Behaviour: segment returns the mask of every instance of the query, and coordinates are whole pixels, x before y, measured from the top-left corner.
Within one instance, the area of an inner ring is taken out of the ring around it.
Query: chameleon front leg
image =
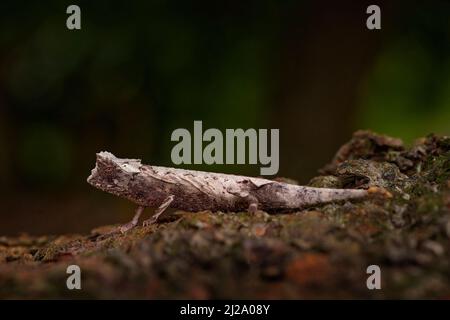
[[[157,222],[162,213],[166,212],[165,211],[170,205],[173,201],[175,197],[174,195],[170,195],[165,199],[155,212],[153,216],[149,219],[148,219],[143,222],[143,227],[148,226]]]
[[[248,209],[247,209],[249,213],[252,213],[253,214],[257,212],[258,210],[258,204],[255,202],[251,203],[250,202]]]
[[[252,214],[255,214],[258,210],[258,203],[259,203],[257,198],[251,195],[248,195],[246,198],[246,199],[248,202],[248,207],[247,211]]]
[[[136,210],[135,214],[132,220],[118,228],[121,233],[124,233],[133,228],[138,224],[139,220],[140,217],[145,208],[146,207],[140,206],[136,209]]]

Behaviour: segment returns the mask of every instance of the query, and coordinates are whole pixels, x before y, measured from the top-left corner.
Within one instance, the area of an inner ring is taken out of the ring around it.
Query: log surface
[[[32,236],[26,234],[0,237],[0,299],[251,299],[447,299],[450,295],[450,137],[429,136],[420,140],[413,147],[404,147],[391,138],[367,132],[358,132],[340,150],[336,157],[322,171],[327,175],[315,177],[311,184],[318,187],[339,188],[382,187],[392,193],[392,198],[371,197],[358,203],[335,203],[289,214],[269,215],[263,212],[253,214],[242,212],[231,214],[205,211],[192,213],[179,211],[166,216],[161,223],[135,227],[126,233],[115,232],[118,225],[102,226],[80,235],[69,234]],[[82,290],[68,290],[66,284],[68,278],[67,267],[73,263],[81,267]],[[369,265],[377,265],[381,268],[382,290],[368,290],[366,284],[370,275],[366,271]],[[82,220],[102,213],[105,207],[102,201],[92,208],[80,206],[77,201],[73,206]],[[67,210],[60,211],[61,219],[70,223],[68,201]]]

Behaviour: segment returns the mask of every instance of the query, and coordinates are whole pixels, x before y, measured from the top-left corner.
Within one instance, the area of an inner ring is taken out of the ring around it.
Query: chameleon
[[[138,205],[133,220],[120,227],[120,232],[125,232],[136,226],[145,207],[157,208],[152,218],[144,221],[143,226],[157,223],[160,216],[168,207],[184,211],[193,212],[208,210],[212,212],[232,212],[247,211],[253,213],[260,210],[272,213],[300,210],[309,206],[336,201],[364,198],[372,194],[381,194],[385,196],[390,196],[389,192],[381,188],[373,187],[367,189],[344,189],[322,188],[295,185],[262,178],[235,175],[156,166],[142,164],[141,159],[126,159],[118,158],[108,151],[103,151],[96,154],[96,164],[87,180],[89,184],[101,190],[129,200]]]

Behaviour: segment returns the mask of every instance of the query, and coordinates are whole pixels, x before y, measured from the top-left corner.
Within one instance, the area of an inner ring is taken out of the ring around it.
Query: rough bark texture
[[[256,214],[242,213],[180,212],[167,216],[160,224],[136,228],[125,234],[110,233],[116,226],[101,227],[86,235],[0,237],[0,298],[261,298],[450,298],[450,138],[431,136],[420,140],[412,148],[406,148],[397,140],[367,132],[358,132],[339,152],[333,161],[323,169],[323,175],[313,179],[309,185],[318,187],[351,188],[376,186],[386,188],[394,195],[391,199],[369,198],[359,201],[331,203],[288,214],[270,215],[260,212]],[[78,264],[82,271],[82,291],[66,289],[66,267],[71,264]],[[382,273],[382,290],[368,290],[366,268],[373,264],[379,265]],[[80,219],[88,212],[80,212]]]
[[[203,210],[233,212],[247,210],[251,204],[256,204],[259,209],[267,211],[274,211],[286,209],[298,209],[315,204],[333,201],[360,198],[367,196],[369,192],[365,190],[304,187],[265,179],[224,174],[145,165],[136,159],[121,159],[108,152],[99,152],[97,156],[96,166],[88,178],[90,184],[100,189],[132,201],[139,205],[149,207],[158,207],[169,196],[175,196],[170,206],[177,209],[194,212]]]

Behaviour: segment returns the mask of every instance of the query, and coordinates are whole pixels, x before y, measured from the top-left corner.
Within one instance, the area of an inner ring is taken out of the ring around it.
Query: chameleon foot
[[[162,213],[166,212],[165,211],[170,205],[173,201],[174,199],[174,195],[169,195],[158,208],[155,212],[153,216],[149,219],[148,219],[143,222],[143,226],[145,227],[158,222],[158,220]]]
[[[258,208],[258,204],[256,203],[251,203],[248,208],[248,212],[252,214],[255,214],[257,212]]]
[[[138,223],[140,217],[144,209],[144,207],[143,206],[139,206],[136,210],[136,211],[135,215],[131,221],[119,227],[119,231],[122,233],[124,233],[135,227]]]

